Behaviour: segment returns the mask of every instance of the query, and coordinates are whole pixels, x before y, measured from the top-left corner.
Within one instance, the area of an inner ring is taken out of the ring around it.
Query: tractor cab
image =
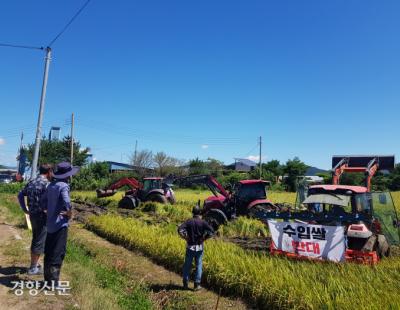
[[[163,178],[159,177],[148,177],[143,179],[143,184],[142,195],[147,195],[153,192],[157,192],[162,195],[167,199],[167,201],[173,204],[177,201],[176,200],[174,192],[172,189],[172,184],[170,184],[170,182]]]
[[[350,222],[357,216],[362,216],[364,220],[371,221],[372,219],[372,206],[370,193],[367,193],[367,188],[360,186],[330,185],[315,185],[310,187],[309,188],[307,194],[299,206],[299,211],[312,213],[315,217],[320,217],[319,224],[328,224],[326,223],[333,220],[336,222]]]
[[[154,189],[162,189],[162,181],[163,179],[159,177],[149,177],[143,179],[143,191],[145,192],[149,192]]]
[[[396,211],[395,205],[390,192],[372,192],[371,195],[372,213],[373,217],[380,226],[376,227],[377,231],[385,236],[388,240],[389,244],[393,245],[400,246],[400,225],[398,215]]]
[[[242,180],[235,184],[232,193],[232,199],[236,207],[237,214],[247,214],[247,210],[250,203],[260,200],[266,200],[267,194],[266,187],[269,183],[268,181],[258,180]]]

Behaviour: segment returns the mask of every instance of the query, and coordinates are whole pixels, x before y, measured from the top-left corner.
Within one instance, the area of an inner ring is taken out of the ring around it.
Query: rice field
[[[174,191],[176,195],[177,204],[183,206],[193,206],[200,200],[201,204],[208,197],[212,195],[211,191],[204,190],[178,189]],[[96,191],[73,191],[70,196],[74,199],[79,199],[83,201],[87,200],[92,201],[97,200],[101,202],[108,203],[117,202],[123,197],[124,193],[123,191],[118,192],[112,196],[99,199],[96,196]],[[276,203],[289,203],[294,204],[296,197],[296,193],[284,192],[268,192],[268,199]],[[400,200],[400,194],[399,197]]]
[[[204,262],[204,279],[208,286],[221,288],[231,295],[247,297],[261,308],[322,309],[400,309],[400,258],[394,258],[384,259],[375,267],[352,264],[318,263],[290,260],[280,257],[272,257],[268,255],[246,251],[234,244],[217,240],[211,240],[206,243]],[[137,249],[158,262],[177,272],[181,271],[183,260],[185,245],[184,241],[178,237],[176,233],[160,226],[148,225],[139,220],[111,215],[90,218],[89,228],[113,242],[121,244],[127,247]]]
[[[400,191],[396,191],[398,192],[394,192],[390,193],[392,194],[392,196],[397,212],[398,216],[400,217]]]
[[[158,222],[162,221],[168,224],[178,224],[191,216],[191,210],[198,200],[202,201],[211,195],[210,191],[203,190],[179,189],[175,190],[176,198],[176,204],[172,206],[149,202],[143,204],[134,213],[136,217],[144,219],[147,223],[151,222],[151,215],[147,214],[150,212],[157,217]],[[230,237],[253,238],[268,235],[267,228],[260,221],[243,217],[239,217],[239,219],[226,225],[220,227],[219,232],[220,236]],[[114,196],[103,198],[97,198],[95,191],[74,191],[71,195],[72,199],[79,201],[88,201],[100,205],[104,205],[112,208],[116,208],[119,200],[123,197],[124,192],[117,192]],[[275,203],[282,203],[295,204],[296,193],[284,192],[268,192],[268,198]],[[398,211],[400,211],[400,192],[393,192],[392,195]]]

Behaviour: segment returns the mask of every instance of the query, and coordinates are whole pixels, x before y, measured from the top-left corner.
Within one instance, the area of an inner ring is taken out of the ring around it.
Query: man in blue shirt
[[[21,207],[24,213],[29,215],[32,228],[31,257],[31,264],[28,270],[28,275],[34,275],[42,272],[41,267],[38,263],[40,256],[44,251],[46,236],[46,215],[41,204],[41,200],[52,177],[52,166],[48,164],[42,164],[39,169],[39,174],[36,179],[29,181],[25,187],[18,193],[18,199]],[[28,210],[25,203],[25,195],[27,198]]]
[[[47,235],[45,247],[44,268],[44,280],[53,285],[58,286],[61,267],[66,251],[67,236],[68,232],[69,220],[71,216],[70,191],[69,183],[70,177],[76,174],[79,170],[79,168],[70,166],[71,163],[63,162],[58,164],[54,173],[54,179],[49,185],[43,197],[43,205],[47,212]]]

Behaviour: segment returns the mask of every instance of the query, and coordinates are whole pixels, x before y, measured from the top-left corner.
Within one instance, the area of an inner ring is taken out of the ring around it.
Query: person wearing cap
[[[42,273],[42,269],[39,263],[39,258],[44,252],[45,243],[47,231],[46,226],[46,216],[41,201],[43,195],[52,177],[52,165],[48,164],[44,164],[39,167],[39,175],[34,179],[28,182],[24,188],[19,192],[18,197],[19,203],[23,212],[29,216],[32,228],[31,257],[31,263],[27,273],[30,275],[34,275]],[[27,199],[28,208],[26,207],[25,200],[25,195]]]
[[[70,163],[66,162],[57,164],[53,177],[53,181],[49,184],[43,198],[43,205],[47,212],[47,236],[45,246],[44,269],[44,278],[45,282],[58,286],[61,267],[65,256],[69,222],[71,215],[70,193],[70,189],[69,185],[70,177],[74,175],[79,171],[79,167],[72,167]]]
[[[197,290],[201,289],[200,282],[201,284],[202,268],[202,261],[204,250],[204,241],[209,238],[214,234],[213,228],[205,221],[201,217],[201,210],[198,204],[192,210],[193,217],[178,227],[178,234],[187,241],[185,260],[183,268],[183,285],[184,289],[188,289],[189,278],[193,259],[195,260],[196,272],[194,286],[194,290]]]

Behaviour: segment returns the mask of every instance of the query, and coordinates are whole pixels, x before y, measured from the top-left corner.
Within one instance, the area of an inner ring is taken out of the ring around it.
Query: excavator
[[[138,207],[141,202],[151,201],[165,204],[169,203],[173,205],[176,201],[174,192],[172,189],[172,184],[166,179],[159,177],[148,177],[143,179],[143,183],[132,177],[126,177],[120,179],[106,188],[104,189],[97,189],[96,192],[98,198],[113,196],[119,188],[126,186],[130,188],[129,190],[125,192],[125,196],[119,201],[118,206],[119,208],[130,209],[134,209]]]

